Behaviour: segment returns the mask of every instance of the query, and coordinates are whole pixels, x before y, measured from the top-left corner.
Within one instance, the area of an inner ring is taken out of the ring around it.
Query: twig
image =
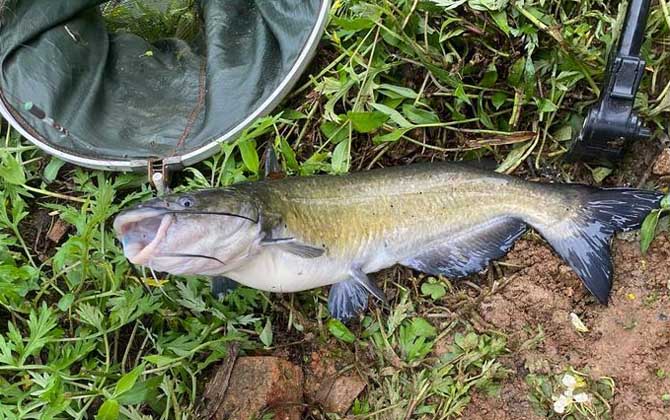
[[[80,203],[85,203],[88,201],[81,198],[69,196],[62,194],[57,193],[42,189],[35,188],[25,184],[21,186],[29,191],[39,194],[56,198],[60,198],[60,199],[72,201]]]
[[[228,356],[224,361],[217,371],[213,379],[206,385],[204,393],[204,398],[208,401],[203,418],[210,419],[214,419],[224,400],[225,394],[228,388],[230,379],[239,351],[239,343],[234,342],[229,347],[228,352]]]

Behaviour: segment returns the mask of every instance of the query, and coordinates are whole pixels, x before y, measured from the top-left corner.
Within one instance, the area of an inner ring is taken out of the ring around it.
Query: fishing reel
[[[568,155],[569,162],[582,161],[604,166],[612,166],[623,157],[624,151],[631,142],[651,139],[651,131],[646,128],[633,108],[636,96],[644,73],[645,63],[640,56],[640,50],[643,42],[650,5],[650,0],[631,0],[628,5],[626,20],[617,48],[610,57],[603,90],[597,103],[589,110],[581,130],[574,139]]]

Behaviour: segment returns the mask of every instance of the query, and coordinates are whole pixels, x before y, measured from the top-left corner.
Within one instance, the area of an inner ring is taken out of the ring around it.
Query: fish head
[[[262,238],[257,206],[250,197],[246,197],[235,190],[211,190],[156,198],[124,211],[117,216],[114,222],[114,230],[123,247],[124,253],[130,262],[163,272],[180,275],[212,274],[220,274],[231,268],[230,265],[251,254]]]

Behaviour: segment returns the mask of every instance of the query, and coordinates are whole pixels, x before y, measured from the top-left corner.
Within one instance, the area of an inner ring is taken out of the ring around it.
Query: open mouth
[[[146,208],[123,213],[116,218],[114,222],[114,228],[118,237],[122,243],[125,255],[134,264],[144,265],[151,259],[162,240],[165,238],[167,231],[174,219],[173,215],[161,210]]]

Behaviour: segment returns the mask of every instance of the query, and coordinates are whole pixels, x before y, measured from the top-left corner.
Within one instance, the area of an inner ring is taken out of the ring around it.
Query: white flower
[[[589,401],[590,400],[590,396],[586,393],[582,393],[584,392],[574,395],[573,399],[574,397],[575,402],[580,403],[585,403]]]
[[[553,404],[553,408],[556,413],[561,414],[565,413],[566,409],[572,402],[572,398],[569,397],[565,395],[561,395]]]
[[[570,391],[574,390],[577,384],[577,381],[575,377],[567,373],[563,376],[562,380],[562,384]]]

